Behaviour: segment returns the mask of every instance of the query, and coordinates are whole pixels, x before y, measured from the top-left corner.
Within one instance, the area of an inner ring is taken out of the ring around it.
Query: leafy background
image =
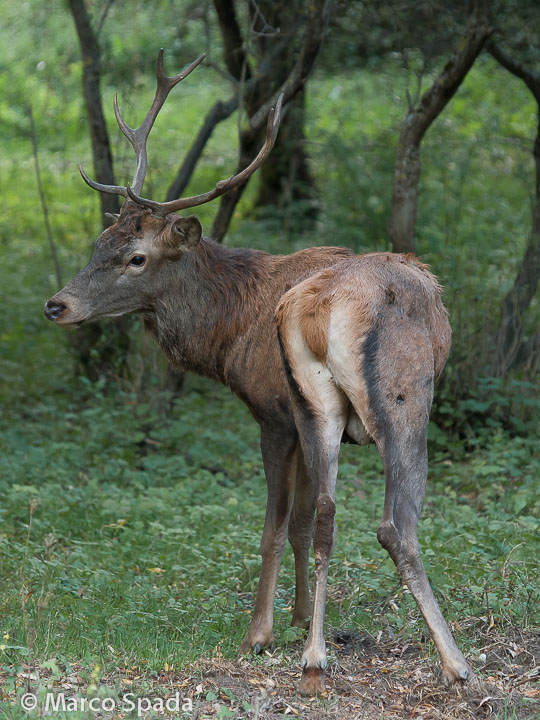
[[[0,155],[1,339],[0,370],[0,677],[5,693],[4,716],[17,717],[12,694],[22,691],[21,677],[36,669],[44,687],[77,667],[83,687],[97,687],[111,668],[141,668],[146,678],[203,658],[233,659],[248,625],[259,568],[258,546],[264,514],[265,488],[256,427],[245,409],[228,391],[202,379],[188,378],[182,394],[171,398],[159,384],[163,366],[137,326],[132,377],[94,383],[74,375],[70,345],[63,333],[45,321],[41,305],[57,288],[35,185],[27,106],[33,105],[47,203],[65,281],[85,263],[99,229],[98,199],[79,179],[76,164],[92,167],[80,89],[81,65],[71,18],[62,4],[0,0],[0,9],[10,40],[0,45],[0,121],[4,146]],[[478,362],[497,319],[497,310],[516,273],[529,230],[533,169],[530,150],[536,122],[534,103],[524,87],[510,80],[489,57],[481,57],[423,143],[417,250],[442,281],[454,331],[452,354],[430,428],[430,483],[419,532],[428,573],[444,613],[481,676],[494,675],[480,649],[487,634],[511,638],[516,631],[539,632],[539,404],[536,379],[520,375],[505,383],[482,377]],[[354,67],[335,58],[331,43],[308,87],[306,129],[312,166],[323,205],[315,227],[298,232],[294,206],[278,216],[252,214],[255,181],[238,206],[227,242],[285,253],[316,244],[343,244],[361,251],[386,249],[395,144],[414,77],[391,52]],[[419,612],[375,538],[384,492],[381,462],[374,449],[345,448],[342,454],[338,495],[338,538],[332,563],[327,628],[414,643],[434,666],[437,661]],[[113,4],[103,31],[103,96],[120,179],[131,175],[131,157],[113,123],[112,98],[116,89],[128,123],[140,117],[153,95],[152,69],[157,46],[166,47],[166,68],[178,68],[199,54],[203,41],[200,22],[186,2],[181,31],[172,2]],[[161,113],[151,139],[148,194],[161,198],[204,113],[216,96],[226,95],[221,77],[206,67],[189,78]],[[234,116],[216,129],[188,191],[200,193],[231,172],[236,160],[237,122]],[[302,635],[289,627],[294,580],[291,552],[286,554],[276,602],[276,638],[294,667]],[[215,208],[204,205],[197,214],[208,228]],[[219,55],[219,40],[212,20],[209,47]],[[539,320],[536,300],[530,323]]]

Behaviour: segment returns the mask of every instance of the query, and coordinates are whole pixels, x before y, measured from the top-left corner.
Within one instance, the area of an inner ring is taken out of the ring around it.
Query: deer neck
[[[145,316],[145,326],[154,335],[173,366],[183,370],[190,370],[226,382],[226,369],[230,364],[241,337],[259,317],[264,289],[264,269],[271,256],[264,252],[245,249],[227,248],[203,238],[195,250],[184,255],[180,261],[171,264],[167,270],[165,282],[154,302],[154,310]]]

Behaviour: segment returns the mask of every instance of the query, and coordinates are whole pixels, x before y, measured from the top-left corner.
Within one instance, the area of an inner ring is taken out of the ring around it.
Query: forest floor
[[[286,551],[275,600],[274,625],[277,649],[259,656],[235,659],[252,611],[260,567],[259,546],[266,494],[255,425],[232,394],[205,381],[192,380],[168,417],[130,395],[107,394],[94,384],[85,396],[28,405],[23,422],[5,412],[0,425],[0,720],[51,717],[68,720],[147,718],[277,718],[395,720],[399,718],[540,720],[540,667],[538,491],[538,438],[495,434],[470,452],[432,440],[429,486],[419,532],[429,578],[457,642],[482,681],[448,689],[441,684],[439,660],[420,613],[375,536],[385,495],[381,463],[374,448],[342,447],[337,501],[338,534],[330,567],[326,627],[329,666],[326,692],[312,700],[297,693],[303,632],[290,626],[294,593],[293,553]],[[35,694],[36,707],[25,713],[21,701],[26,692]]]
[[[466,720],[480,718],[498,718],[528,720],[540,717],[540,633],[521,631],[499,635],[492,629],[483,636],[481,677],[464,686],[444,687],[441,683],[436,661],[419,646],[400,641],[378,642],[369,635],[335,631],[327,643],[333,648],[336,660],[330,668],[326,692],[314,698],[301,697],[296,690],[299,674],[297,662],[300,652],[300,642],[287,647],[287,653],[266,651],[261,658],[231,661],[220,657],[201,660],[186,666],[181,672],[165,670],[149,679],[140,667],[118,667],[101,678],[99,686],[86,687],[76,664],[70,666],[69,674],[55,673],[26,666],[11,689],[4,685],[0,707],[3,718],[19,717],[21,696],[39,684],[40,708],[29,716],[41,717],[52,714],[45,711],[45,692],[81,697],[114,698],[115,712],[55,712],[54,716],[60,718],[108,717],[121,719],[135,716],[187,718],[252,718],[263,720],[288,716],[313,720],[332,718],[347,720],[401,720],[407,718],[431,720]],[[129,702],[137,703],[137,698],[143,698],[141,706],[130,713]],[[162,710],[159,704],[168,700],[173,703]]]
[[[486,636],[484,680],[475,680],[467,686],[448,688],[443,687],[432,659],[426,659],[419,647],[398,641],[380,644],[369,636],[335,632],[331,642],[338,657],[327,679],[327,691],[318,698],[303,698],[295,691],[300,673],[291,658],[291,667],[283,669],[282,660],[269,654],[263,663],[255,665],[244,660],[236,662],[205,661],[197,669],[203,675],[197,686],[202,697],[209,692],[219,696],[215,702],[201,702],[198,718],[219,716],[219,705],[224,703],[234,711],[235,703],[222,688],[231,691],[237,699],[247,700],[254,709],[246,716],[273,718],[289,715],[314,720],[325,718],[368,720],[423,718],[432,720],[494,717],[527,718],[540,717],[540,634],[517,633],[515,638]]]

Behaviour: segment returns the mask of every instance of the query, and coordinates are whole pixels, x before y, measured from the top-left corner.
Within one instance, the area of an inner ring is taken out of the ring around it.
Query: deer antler
[[[85,182],[94,189],[103,192],[129,197],[138,204],[152,209],[157,215],[162,216],[175,211],[204,204],[222,195],[246,181],[264,161],[274,146],[280,123],[284,94],[280,93],[275,106],[269,110],[266,138],[262,147],[255,159],[244,169],[237,174],[217,183],[214,189],[200,195],[162,203],[141,197],[140,193],[144,183],[147,167],[147,155],[146,142],[155,120],[171,89],[194,70],[206,56],[203,54],[179,74],[171,77],[165,75],[163,69],[163,49],[159,50],[157,66],[157,88],[153,102],[142,124],[136,129],[130,128],[123,119],[118,108],[117,96],[115,94],[114,103],[115,115],[120,128],[136,152],[137,165],[131,185],[124,186],[106,185],[91,180],[80,165],[79,170]]]
[[[137,163],[131,186],[137,193],[141,192],[145,179],[147,167],[147,155],[146,142],[155,120],[171,89],[191,73],[206,57],[204,53],[179,74],[171,77],[165,75],[163,68],[163,49],[159,50],[156,73],[157,81],[157,88],[152,104],[142,124],[136,129],[130,128],[123,119],[118,108],[117,94],[114,99],[114,110],[118,124],[135,151]],[[90,179],[80,165],[79,167],[80,173],[87,184],[94,189],[106,193],[128,196],[128,187],[100,184]]]
[[[270,109],[267,126],[266,139],[256,158],[244,169],[239,173],[217,183],[214,189],[199,195],[162,203],[140,197],[134,188],[127,186],[127,195],[138,204],[152,209],[156,215],[163,216],[176,211],[204,204],[222,195],[246,181],[265,160],[274,146],[280,124],[283,99],[283,92],[278,97],[276,106]]]

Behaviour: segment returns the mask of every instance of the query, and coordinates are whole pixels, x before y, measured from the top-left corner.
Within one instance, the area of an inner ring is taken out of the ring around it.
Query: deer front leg
[[[260,548],[262,559],[262,564],[254,611],[247,634],[240,649],[242,655],[251,650],[258,654],[265,647],[273,644],[273,609],[278,575],[288,532],[288,525],[294,494],[296,467],[296,449],[297,439],[295,431],[287,433],[273,427],[263,428],[261,436],[261,448],[267,483],[268,495],[265,522]]]
[[[295,558],[295,568],[296,582],[295,601],[291,625],[299,627],[306,627],[311,615],[311,608],[309,584],[309,553],[313,535],[313,526],[315,507],[315,500],[312,483],[308,475],[300,447],[298,453],[298,461],[293,508],[289,520],[289,527],[288,534]]]

